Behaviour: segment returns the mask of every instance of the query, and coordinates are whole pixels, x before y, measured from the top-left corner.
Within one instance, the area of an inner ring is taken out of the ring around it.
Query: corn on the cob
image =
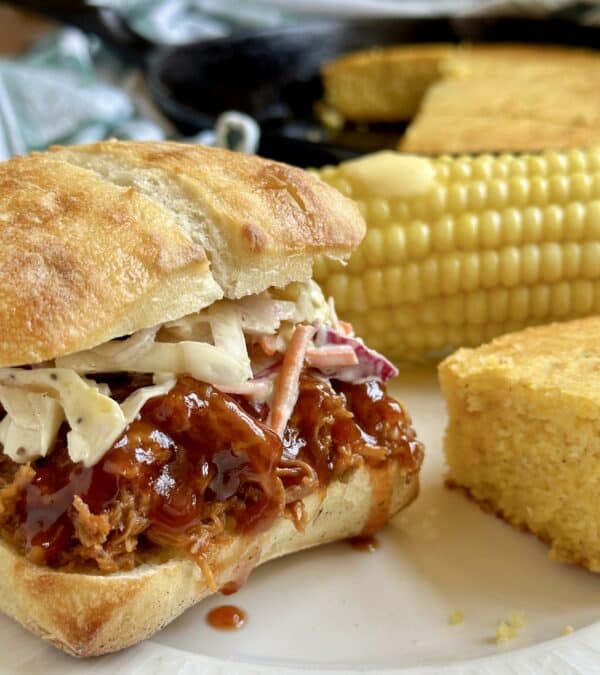
[[[509,155],[427,159],[385,152],[320,170],[320,177],[357,201],[368,223],[367,236],[346,267],[324,258],[317,261],[314,274],[326,293],[334,297],[341,317],[351,322],[369,344],[397,360],[436,356],[458,346],[475,345],[504,332],[519,329],[527,325],[600,313],[600,147],[589,149],[516,156]]]

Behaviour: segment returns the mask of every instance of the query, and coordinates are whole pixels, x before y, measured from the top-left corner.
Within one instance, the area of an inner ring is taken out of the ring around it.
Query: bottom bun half
[[[144,564],[131,571],[104,575],[57,571],[31,563],[4,543],[0,543],[0,609],[35,634],[74,656],[94,656],[116,651],[140,642],[162,628],[190,607],[213,593],[198,565],[189,559],[176,558],[160,564]],[[209,551],[207,557],[218,586],[246,577],[249,569],[275,558],[321,544],[358,535],[374,529],[410,503],[418,495],[418,472],[409,473],[398,463],[392,460],[387,469],[375,470],[362,467],[355,470],[346,481],[335,481],[325,489],[311,495],[304,500],[307,523],[303,532],[298,531],[290,519],[281,517],[266,532],[251,536],[234,536]]]

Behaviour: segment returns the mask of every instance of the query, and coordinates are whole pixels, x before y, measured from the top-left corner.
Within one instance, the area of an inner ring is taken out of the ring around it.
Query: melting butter
[[[369,195],[387,198],[410,198],[427,194],[435,184],[435,170],[430,161],[424,158],[412,155],[407,155],[391,151],[381,151],[366,156],[344,162],[340,166],[341,173],[357,185],[360,191]]]

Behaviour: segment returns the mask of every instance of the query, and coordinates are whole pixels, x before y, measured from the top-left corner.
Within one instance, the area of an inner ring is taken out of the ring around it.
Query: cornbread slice
[[[533,328],[501,337],[477,349],[460,349],[439,366],[440,384],[448,406],[449,418],[445,441],[449,483],[465,488],[475,500],[489,507],[511,524],[530,530],[551,546],[550,557],[556,560],[580,564],[593,571],[600,571],[600,317]]]
[[[554,149],[594,144],[600,137],[600,91],[595,83],[600,82],[600,52],[564,47],[515,44],[423,44],[373,49],[349,54],[326,65],[323,70],[326,103],[346,119],[358,121],[400,121],[415,118],[398,146],[401,151],[423,153],[493,151],[507,150],[514,151],[548,148]]]
[[[600,123],[596,126],[579,126],[557,123],[545,120],[521,119],[498,116],[470,116],[458,114],[423,113],[417,116],[399,143],[398,148],[401,152],[429,155],[496,152],[510,149],[511,152],[531,152],[547,149],[561,150],[590,147],[600,143]]]
[[[358,121],[393,121],[409,119],[414,116],[428,87],[441,76],[441,65],[457,48],[451,44],[426,44],[405,47],[377,48],[351,53],[324,65],[322,72],[326,103],[348,119]]]

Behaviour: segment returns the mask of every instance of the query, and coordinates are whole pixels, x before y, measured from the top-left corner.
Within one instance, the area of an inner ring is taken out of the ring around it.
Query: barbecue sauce
[[[394,456],[409,470],[417,469],[422,457],[422,447],[416,440],[408,418],[400,404],[386,395],[384,386],[374,381],[356,385],[324,381],[305,373],[301,377],[298,401],[282,441],[265,423],[269,409],[223,393],[211,385],[184,376],[168,394],[149,400],[135,420],[95,467],[72,463],[66,448],[67,425],[63,425],[54,452],[32,464],[36,475],[21,491],[13,525],[15,542],[37,562],[57,566],[65,563],[64,553],[77,544],[72,518],[73,496],[80,495],[92,514],[101,514],[117,502],[124,488],[134,495],[150,524],[149,529],[165,536],[184,538],[201,526],[211,504],[225,503],[227,519],[236,532],[255,533],[267,529],[285,508],[284,490],[294,478],[280,479],[276,471],[291,455],[316,470],[320,488],[365,461],[377,475],[386,473],[386,460]],[[371,531],[381,524],[379,515],[371,520]],[[124,381],[122,395],[128,394],[128,384]]]
[[[242,628],[246,622],[247,616],[244,610],[232,605],[223,605],[215,608],[208,612],[206,619],[207,623],[213,628],[219,630],[234,630]]]

